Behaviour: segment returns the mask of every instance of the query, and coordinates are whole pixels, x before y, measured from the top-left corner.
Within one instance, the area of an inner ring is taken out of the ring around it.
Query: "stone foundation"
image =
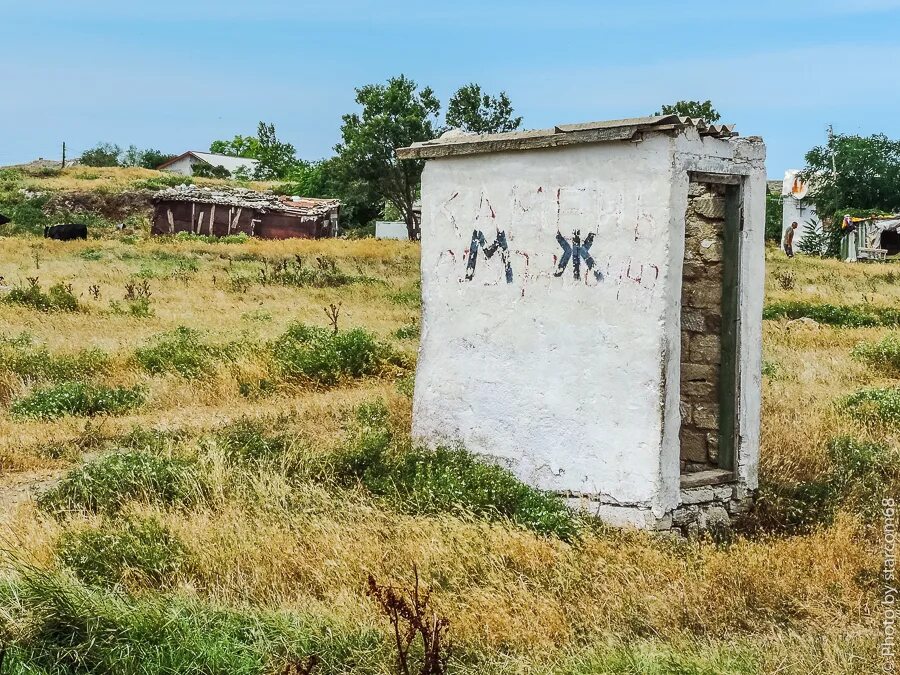
[[[714,537],[722,535],[730,530],[733,519],[748,512],[753,505],[754,492],[735,483],[693,487],[681,490],[681,504],[661,518],[656,517],[650,509],[642,506],[607,503],[595,497],[585,496],[565,495],[566,503],[573,509],[598,518],[610,526],[627,527],[664,532],[668,531],[689,538],[694,538],[702,534],[709,534]]]

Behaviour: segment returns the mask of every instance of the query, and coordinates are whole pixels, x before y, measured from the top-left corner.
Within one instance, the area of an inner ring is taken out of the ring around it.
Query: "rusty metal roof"
[[[161,190],[154,194],[152,199],[154,203],[169,201],[179,201],[220,205],[254,209],[265,212],[272,211],[301,216],[322,215],[341,205],[340,201],[335,199],[324,199],[286,196],[235,187],[203,187],[195,185],[180,185]]]
[[[452,130],[433,140],[416,143],[408,147],[397,149],[396,154],[401,159],[422,159],[504,151],[524,150],[609,141],[636,141],[642,138],[643,132],[675,133],[694,127],[700,135],[726,139],[737,135],[733,125],[709,124],[701,119],[671,115],[656,116],[560,125],[548,129],[481,135]]]

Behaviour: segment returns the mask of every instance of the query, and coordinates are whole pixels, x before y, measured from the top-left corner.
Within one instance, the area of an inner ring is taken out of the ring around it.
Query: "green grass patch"
[[[165,173],[158,176],[133,182],[130,187],[132,190],[144,190],[157,191],[166,188],[181,185],[193,185],[193,180],[191,177],[178,174],[167,174]]]
[[[785,301],[766,305],[763,312],[763,319],[789,319],[810,318],[822,324],[845,327],[900,326],[900,310],[894,308],[880,307],[868,305],[835,305],[824,303],[814,303],[802,301]]]
[[[16,417],[48,420],[70,415],[77,416],[115,415],[127,413],[143,404],[145,400],[145,390],[141,387],[112,387],[84,382],[65,382],[35,390],[23,397],[14,401],[10,407],[11,414]]]
[[[47,291],[43,291],[37,278],[28,279],[27,284],[13,288],[3,299],[6,303],[22,305],[44,312],[64,311],[73,312],[81,309],[71,285],[60,282],[51,285]]]
[[[109,455],[84,464],[72,470],[54,487],[38,498],[38,505],[42,510],[60,516],[73,512],[83,512],[116,515],[128,502],[137,501],[172,506],[188,506],[201,503],[208,493],[207,483],[196,462],[179,458],[158,456],[146,451],[129,451]]]
[[[328,386],[335,385],[342,381],[374,374],[392,357],[387,347],[379,343],[372,334],[360,328],[337,332],[297,322],[290,325],[285,333],[275,340],[271,346],[272,357],[281,376],[290,380],[305,380]]]
[[[541,534],[555,536],[567,541],[577,538],[580,526],[579,520],[560,498],[544,493],[521,482],[505,468],[485,462],[465,450],[442,448],[433,451],[419,448],[403,448],[394,443],[384,406],[380,403],[361,406],[357,412],[357,427],[354,439],[347,447],[335,453],[328,468],[332,480],[345,487],[359,485],[403,511],[414,514],[446,512],[469,515],[490,520],[505,520]]]
[[[887,495],[896,494],[900,488],[900,450],[883,443],[868,442],[847,436],[832,438],[827,447],[827,470],[816,480],[808,483],[790,484],[765,479],[761,485],[755,511],[750,520],[753,526],[768,530],[792,532],[808,531],[818,525],[830,523],[838,512],[843,510],[861,516],[865,522],[876,522],[881,516],[881,499]]]
[[[135,358],[142,368],[151,373],[176,373],[188,379],[195,379],[211,375],[217,363],[229,357],[230,349],[209,345],[204,342],[202,333],[188,327],[180,326],[173,331],[157,336],[151,344],[137,349],[135,353]]]
[[[103,521],[99,527],[74,531],[66,530],[56,544],[56,557],[81,581],[89,585],[111,588],[116,586],[158,588],[171,581],[188,566],[188,551],[184,544],[165,527],[153,519],[124,519],[111,521]]]
[[[218,447],[223,450],[227,460],[232,463],[259,468],[264,467],[272,467],[287,474],[295,473],[303,461],[302,445],[298,439],[286,433],[271,434],[271,429],[277,429],[283,426],[282,421],[277,419],[256,419],[244,418],[215,431],[212,437]]]
[[[0,212],[10,218],[10,222],[0,227],[0,235],[8,236],[23,235],[42,235],[44,226],[52,224],[51,220],[43,210],[49,199],[49,194],[45,194],[26,198],[16,191],[16,183],[12,181],[0,182]],[[8,191],[3,189],[4,185],[9,186]]]
[[[896,374],[900,372],[900,334],[893,333],[885,336],[878,342],[863,342],[856,345],[852,352],[853,357],[871,366],[891,371]]]
[[[870,388],[862,389],[841,399],[838,404],[839,408],[855,419],[867,424],[882,425],[894,428],[900,428],[900,388],[895,387],[891,388]]]
[[[100,349],[89,349],[68,353],[52,353],[44,346],[35,345],[29,335],[24,333],[14,338],[0,337],[0,371],[12,372],[26,381],[60,381],[81,379],[104,373],[109,368],[109,356]]]
[[[414,287],[416,288],[400,290],[389,294],[388,298],[390,302],[396,305],[412,308],[419,308],[421,305],[421,290],[419,286]]]
[[[251,237],[244,233],[239,233],[228,235],[219,236],[203,235],[186,232],[180,232],[173,236],[175,241],[185,241],[212,244],[242,244],[251,240]]]
[[[407,324],[398,329],[394,332],[394,336],[399,339],[418,339],[420,336],[420,328],[419,324],[414,322],[414,323]]]
[[[391,646],[381,632],[370,626],[352,627],[327,618],[295,614],[218,608],[214,605],[173,595],[134,596],[87,587],[55,574],[28,570],[15,579],[2,581],[0,597],[10,621],[20,628],[6,641],[6,671],[15,675],[260,675],[294,672],[287,667],[314,653],[319,661],[314,675],[336,675],[351,672],[372,674],[385,672],[384,665],[392,662]]]

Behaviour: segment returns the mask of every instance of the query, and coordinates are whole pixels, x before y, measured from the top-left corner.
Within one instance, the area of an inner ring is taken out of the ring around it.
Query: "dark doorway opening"
[[[885,249],[888,256],[893,256],[900,253],[900,232],[896,231],[882,231],[880,239],[880,248]]]

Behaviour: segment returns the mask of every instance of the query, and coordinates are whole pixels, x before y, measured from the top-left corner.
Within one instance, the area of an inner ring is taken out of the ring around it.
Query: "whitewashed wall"
[[[798,227],[794,236],[793,244],[794,252],[798,253],[800,243],[811,229],[809,222],[811,220],[820,221],[814,206],[808,199],[798,200],[789,195],[783,197],[783,219],[780,246],[783,241],[785,232],[790,227],[792,222],[798,222]]]
[[[199,161],[189,155],[174,162],[165,168],[165,172],[169,172],[184,175],[191,176],[193,172],[192,166]]]
[[[664,313],[666,309],[672,165],[670,139],[659,135],[639,144],[603,144],[537,152],[478,155],[428,162],[423,177],[422,267],[423,330],[414,401],[414,434],[432,444],[460,442],[472,451],[503,459],[521,478],[544,489],[606,495],[621,503],[647,503],[659,492]],[[466,281],[467,257],[474,229],[482,231],[489,245],[501,231],[506,234],[512,280],[509,284],[499,250],[490,260],[479,254],[472,280]],[[557,232],[571,244],[574,233],[595,235],[589,252],[596,264],[591,271],[581,259],[581,280],[574,279],[571,259],[560,276],[555,276],[563,249],[557,241]]]
[[[423,176],[422,276],[423,326],[414,398],[413,434],[428,445],[457,444],[501,461],[527,482],[547,490],[588,495],[612,507],[624,506],[659,519],[679,502],[678,425],[681,273],[688,170],[732,172],[736,146],[738,171],[749,175],[745,213],[754,223],[745,229],[742,273],[751,280],[742,294],[741,361],[748,370],[742,388],[742,480],[754,483],[758,449],[759,343],[761,302],[764,205],[765,178],[762,166],[763,146],[699,138],[693,129],[681,138],[649,134],[642,143],[606,143],[536,151],[464,156],[428,161]],[[580,279],[574,279],[572,258],[560,271],[564,245],[572,246],[577,232],[583,245],[592,234],[590,249],[580,259]],[[481,250],[469,275],[473,230],[483,234],[487,247],[505,234],[508,255],[498,246],[490,259]],[[629,516],[622,521],[648,525]]]
[[[406,223],[401,221],[376,221],[375,226],[375,237],[379,239],[385,239],[408,240],[408,231]]]

